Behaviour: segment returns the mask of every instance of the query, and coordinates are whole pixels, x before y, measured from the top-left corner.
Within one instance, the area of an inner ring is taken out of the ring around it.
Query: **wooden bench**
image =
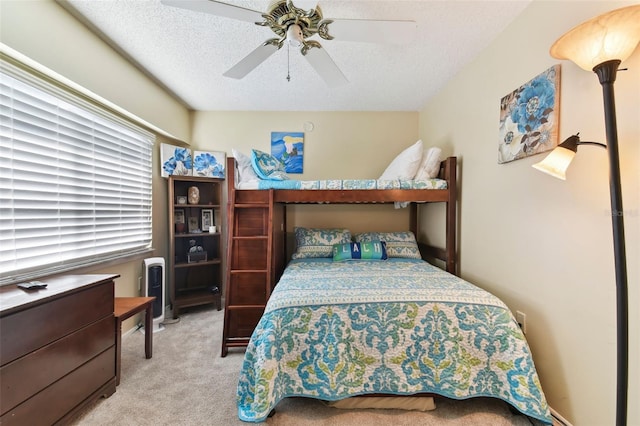
[[[144,327],[145,329],[145,358],[150,359],[152,355],[153,319],[153,303],[156,297],[115,297],[114,314],[116,321],[116,385],[120,384],[121,355],[122,322],[134,315],[146,310]]]

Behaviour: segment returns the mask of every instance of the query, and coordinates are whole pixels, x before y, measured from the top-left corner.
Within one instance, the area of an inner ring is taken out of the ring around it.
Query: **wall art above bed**
[[[528,82],[501,99],[500,108],[500,115],[498,161],[501,164],[551,150],[558,144],[560,65],[558,64],[549,68]]]
[[[280,161],[283,164],[285,173],[299,174],[303,173],[303,161],[304,133],[300,132],[271,132],[271,155]]]

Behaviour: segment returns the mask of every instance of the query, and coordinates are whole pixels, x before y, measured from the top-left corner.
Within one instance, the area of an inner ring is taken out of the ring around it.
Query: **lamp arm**
[[[577,142],[577,145],[593,145],[601,147],[605,149],[607,149],[607,145],[599,142],[581,141]]]

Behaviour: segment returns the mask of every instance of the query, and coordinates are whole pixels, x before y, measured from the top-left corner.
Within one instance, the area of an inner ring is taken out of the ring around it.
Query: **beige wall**
[[[549,57],[549,48],[559,36],[574,26],[603,12],[637,2],[559,2],[535,1],[477,59],[458,75],[425,107],[420,116],[420,135],[427,143],[443,147],[445,154],[457,155],[461,159],[460,244],[461,273],[463,277],[496,293],[513,309],[527,313],[527,334],[544,389],[552,407],[577,426],[614,424],[615,414],[616,333],[615,284],[606,151],[593,147],[581,147],[569,170],[567,181],[556,180],[535,170],[530,166],[545,157],[540,155],[501,165],[497,163],[499,103],[501,98],[550,66],[561,62],[561,88],[560,139],[579,132],[583,140],[605,141],[602,91],[596,75],[582,70],[569,61],[559,61]],[[630,71],[619,72],[615,85],[629,276],[630,362],[629,425],[640,425],[639,405],[639,314],[640,172],[640,49],[624,64]]]
[[[231,155],[231,150],[236,149],[249,156],[252,148],[270,152],[270,137],[272,131],[295,131],[305,132],[304,152],[304,174],[294,176],[299,179],[344,178],[377,178],[396,155],[417,141],[418,113],[414,112],[194,112],[192,148],[197,149],[224,151]],[[298,226],[344,226],[355,232],[377,229],[381,231],[406,229],[408,225],[408,215],[404,208],[400,212],[389,205],[363,208],[356,206],[290,206],[287,211],[288,229]],[[306,133],[304,129],[304,123],[313,123],[313,130]],[[331,213],[340,212],[339,217]]]
[[[188,141],[190,136],[189,130],[188,110],[145,76],[66,11],[52,0],[1,0],[0,5],[0,41],[12,48],[78,84],[101,96],[163,130],[177,139]]]

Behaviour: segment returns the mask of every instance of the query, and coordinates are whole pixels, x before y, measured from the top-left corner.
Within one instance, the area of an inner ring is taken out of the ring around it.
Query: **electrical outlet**
[[[526,314],[520,311],[516,311],[516,320],[522,331],[522,332],[526,334]]]

